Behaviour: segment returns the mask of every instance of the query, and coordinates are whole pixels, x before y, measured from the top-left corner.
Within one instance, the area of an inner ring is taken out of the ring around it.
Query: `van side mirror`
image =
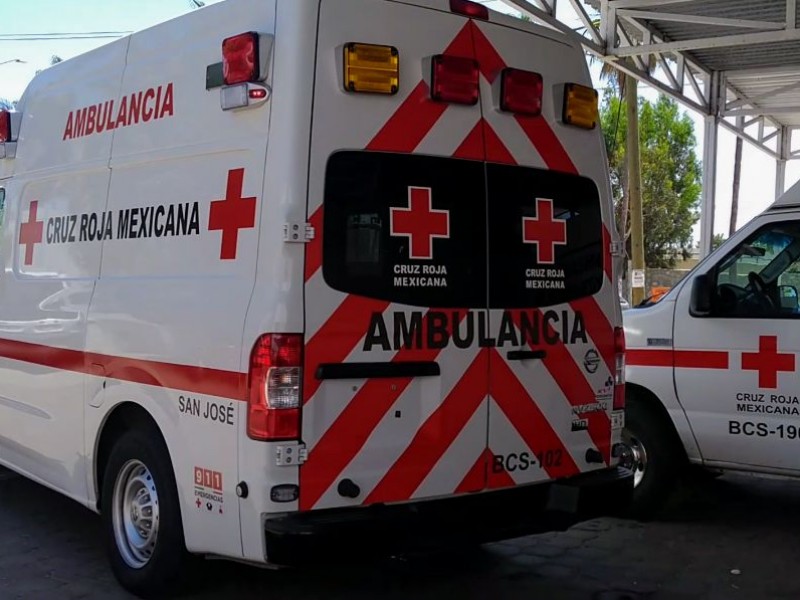
[[[713,292],[713,282],[711,277],[707,274],[702,274],[695,277],[692,286],[690,304],[690,314],[695,317],[702,317],[711,315],[711,308]]]

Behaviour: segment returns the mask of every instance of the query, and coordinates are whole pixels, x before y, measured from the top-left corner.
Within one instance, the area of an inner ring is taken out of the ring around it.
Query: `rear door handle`
[[[362,379],[437,376],[441,374],[440,365],[436,362],[418,362],[409,361],[405,362],[373,362],[351,363],[329,363],[321,364],[316,368],[315,377],[319,380]]]
[[[515,350],[507,352],[507,359],[510,361],[535,360],[542,360],[546,358],[547,354],[546,350]]]

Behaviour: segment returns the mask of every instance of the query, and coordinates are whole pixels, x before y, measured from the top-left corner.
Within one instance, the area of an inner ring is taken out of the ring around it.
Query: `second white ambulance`
[[[636,470],[635,511],[642,516],[650,516],[660,507],[676,480],[691,463],[716,470],[738,470],[800,477],[800,381],[798,359],[800,348],[798,291],[800,287],[800,184],[795,185],[762,214],[751,221],[702,262],[678,285],[653,306],[625,310],[624,317],[627,340],[627,420],[625,437],[631,448],[630,465]]]
[[[595,94],[581,49],[554,33],[463,0],[228,0],[144,31],[46,70],[33,80],[14,113],[0,115],[0,194],[4,196],[0,289],[0,462],[102,513],[113,572],[127,588],[141,595],[167,590],[179,578],[190,554],[277,565],[404,549],[424,542],[488,540],[559,528],[624,506],[632,489],[632,473],[617,466],[623,411],[623,340],[613,264],[613,217]]]

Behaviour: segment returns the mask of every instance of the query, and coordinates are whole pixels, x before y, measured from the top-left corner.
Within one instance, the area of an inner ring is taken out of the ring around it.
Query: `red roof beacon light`
[[[470,105],[476,105],[479,99],[479,63],[474,59],[442,55],[432,56],[431,97],[436,101]]]
[[[4,110],[0,110],[0,144],[11,140],[11,115],[9,111]]]
[[[222,44],[223,64],[223,77],[226,85],[248,82],[254,82],[259,79],[260,71],[259,48],[259,35],[254,32],[247,32],[225,39]]]
[[[451,12],[463,15],[472,18],[476,18],[484,20],[489,20],[489,9],[485,6],[469,0],[450,0],[450,6]]]
[[[543,80],[539,73],[510,68],[502,70],[501,85],[501,110],[509,112],[531,116],[537,116],[541,114],[542,110]]]

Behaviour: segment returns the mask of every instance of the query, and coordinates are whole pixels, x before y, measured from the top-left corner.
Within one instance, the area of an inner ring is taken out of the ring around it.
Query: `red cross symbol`
[[[410,238],[409,259],[428,260],[433,259],[432,242],[433,238],[449,238],[449,210],[432,210],[432,193],[431,188],[409,187],[409,208],[403,208],[391,207],[390,212],[390,236],[404,236]]]
[[[523,217],[523,244],[535,244],[537,248],[537,262],[543,264],[553,264],[555,260],[555,245],[567,245],[567,229],[565,219],[554,219],[554,208],[553,201],[549,199],[537,198],[537,217]]]
[[[19,245],[25,245],[25,254],[24,265],[32,265],[35,245],[42,242],[43,238],[44,221],[37,221],[38,201],[31,201],[29,208],[29,220],[21,224],[20,228],[19,241]]]
[[[196,505],[198,508],[199,509],[201,507],[202,503],[199,497],[198,497],[196,501]]]
[[[742,369],[759,371],[759,388],[777,389],[778,372],[795,372],[795,354],[778,354],[777,349],[777,336],[759,336],[759,351],[754,353],[742,353]]]
[[[212,201],[209,216],[208,230],[222,230],[222,237],[220,259],[225,260],[235,259],[237,254],[238,238],[239,230],[255,227],[256,204],[257,197],[242,198],[244,168],[229,170],[228,174],[226,195],[224,199]]]

